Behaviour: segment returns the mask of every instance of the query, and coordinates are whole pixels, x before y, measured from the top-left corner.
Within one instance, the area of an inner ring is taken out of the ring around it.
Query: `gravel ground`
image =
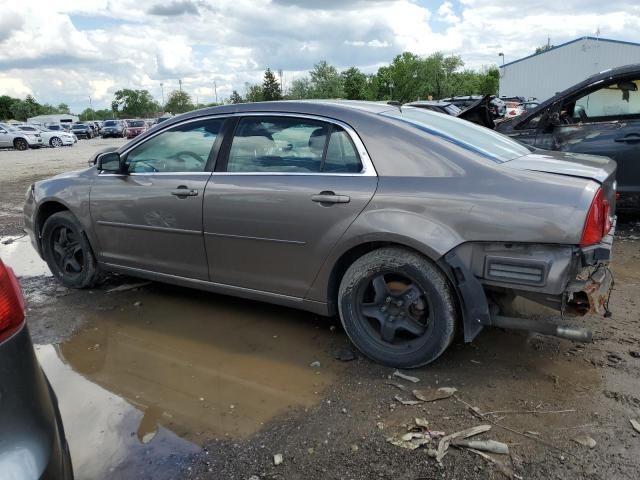
[[[105,461],[109,478],[288,479],[495,479],[508,477],[534,479],[636,479],[640,470],[640,434],[631,427],[630,419],[640,420],[640,320],[637,303],[640,296],[640,225],[635,218],[621,218],[615,244],[613,270],[617,280],[611,301],[612,318],[565,319],[567,323],[591,327],[595,341],[587,346],[555,338],[498,330],[485,330],[471,345],[458,341],[433,365],[406,373],[419,378],[417,385],[397,378],[393,380],[411,389],[456,387],[456,395],[431,403],[404,405],[395,398],[410,399],[413,395],[388,384],[393,371],[360,357],[347,363],[334,359],[335,351],[351,348],[336,319],[324,319],[287,309],[154,284],[109,294],[110,289],[136,280],[115,276],[93,291],[71,291],[57,286],[50,276],[21,277],[27,300],[29,326],[36,344],[53,346],[68,367],[113,398],[122,399],[139,414],[136,425],[100,420],[99,404],[86,406],[96,430],[128,446],[119,456],[109,456],[107,440],[100,442],[100,451],[81,452],[89,437],[76,428],[76,403],[83,394],[49,374],[59,397],[78,478],[89,478],[91,462]],[[1,235],[21,234],[20,209],[24,191],[32,181],[83,166],[96,150],[120,141],[89,140],[67,149],[20,152],[0,151]],[[428,455],[428,447],[411,451],[390,444],[386,438],[405,433],[416,417],[427,419],[430,429],[450,433],[486,423],[493,428],[479,437],[509,443],[510,455],[492,455],[495,464],[467,450],[450,449],[440,465]],[[267,384],[285,392],[296,386],[303,388],[306,376],[326,379],[316,391],[302,392],[255,414]],[[147,443],[135,439],[152,413],[157,411],[158,437]],[[549,312],[526,303],[522,307],[532,315],[549,316]],[[592,449],[575,441],[586,435],[597,442]],[[281,454],[284,462],[274,466],[275,454]],[[216,403],[216,395],[225,400],[225,409]],[[219,331],[224,321],[231,321],[229,329]]]

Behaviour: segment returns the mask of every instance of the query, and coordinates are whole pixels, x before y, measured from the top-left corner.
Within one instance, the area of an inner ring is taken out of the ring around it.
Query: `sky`
[[[530,54],[549,39],[555,45],[600,31],[600,37],[640,42],[640,3],[635,0],[551,0],[147,0],[24,0],[5,2],[0,9],[0,94],[22,97],[32,93],[40,103],[67,103],[75,113],[91,105],[95,108],[109,108],[115,91],[122,88],[147,89],[159,101],[177,88],[179,78],[185,90],[201,103],[208,103],[228,97],[234,89],[243,95],[246,82],[255,83],[261,81],[264,69],[283,70],[284,88],[294,79],[301,77],[321,59],[342,69],[353,65],[372,73],[405,50],[424,56],[437,51],[461,56],[467,67],[478,69],[501,63],[500,51],[508,62]]]

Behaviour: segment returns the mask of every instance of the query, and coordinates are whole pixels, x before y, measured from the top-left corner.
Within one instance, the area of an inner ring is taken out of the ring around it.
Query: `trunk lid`
[[[530,154],[520,157],[505,163],[503,165],[512,168],[549,173],[554,174],[589,179],[598,182],[602,187],[604,195],[610,205],[612,214],[615,210],[616,192],[616,183],[615,178],[617,165],[615,161],[608,157],[578,153],[536,150]]]

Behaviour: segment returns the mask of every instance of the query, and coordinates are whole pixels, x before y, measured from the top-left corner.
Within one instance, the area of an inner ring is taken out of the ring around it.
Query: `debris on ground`
[[[356,356],[352,350],[344,348],[345,349],[340,349],[336,351],[335,356],[337,360],[345,362],[355,360]]]
[[[522,478],[517,476],[516,476],[511,468],[503,462],[493,458],[489,455],[478,450],[473,449],[469,448],[467,450],[477,455],[482,457],[484,459],[489,463],[493,464],[504,476],[510,479],[517,478]]]
[[[433,440],[443,437],[446,434],[442,431],[428,430],[428,420],[421,418],[414,418],[415,425],[410,425],[407,432],[397,436],[386,437],[387,442],[399,447],[411,450],[414,450],[428,444]]]
[[[430,402],[448,398],[454,395],[457,391],[457,389],[452,387],[441,387],[437,389],[431,389],[413,390],[412,392],[415,397],[419,400],[425,402]]]
[[[134,307],[140,307],[142,306],[142,302],[141,301],[137,301],[133,303]]]
[[[410,392],[409,388],[399,383],[394,382],[390,381],[387,381],[386,384],[389,385],[393,386],[405,392]]]
[[[418,405],[419,404],[423,402],[416,400],[407,400],[403,399],[400,395],[395,395],[393,399],[403,405],[412,406]]]
[[[446,454],[450,445],[453,440],[458,439],[463,439],[471,437],[490,430],[492,428],[491,425],[485,425],[481,425],[464,430],[442,437],[439,442],[436,454],[436,459],[440,464]]]
[[[417,417],[413,419],[417,427],[427,428],[428,426],[428,422],[426,419]]]
[[[392,375],[392,376],[397,377],[410,382],[414,383],[418,383],[420,380],[419,378],[407,375],[397,370],[395,370]]]
[[[630,350],[628,354],[634,358],[640,358],[640,351]]]
[[[509,449],[508,445],[502,442],[491,440],[479,440],[457,439],[451,440],[451,445],[459,447],[470,448],[476,450],[499,454],[509,455]]]
[[[637,421],[633,419],[630,419],[630,422],[633,428],[636,432],[640,433],[640,422]]]
[[[314,368],[318,368],[322,365],[321,364],[319,361],[315,361],[310,364],[310,367]]]
[[[123,284],[112,288],[106,291],[106,293],[110,293],[121,292],[127,291],[147,286],[151,284],[151,282],[147,281],[143,282],[140,282],[127,284]]]
[[[275,466],[277,466],[283,463],[284,459],[282,454],[275,454],[273,457],[273,462]]]
[[[385,428],[385,424],[382,422],[378,422],[377,421],[376,426],[379,430],[383,430]]]
[[[584,433],[584,435],[580,435],[572,439],[579,444],[589,448],[592,449],[596,446],[597,442],[592,438]]]

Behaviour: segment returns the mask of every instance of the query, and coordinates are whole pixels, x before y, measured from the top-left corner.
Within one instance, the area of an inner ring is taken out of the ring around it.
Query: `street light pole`
[[[216,80],[213,81],[214,85],[215,101],[216,105],[218,102],[217,85],[217,84]]]
[[[92,100],[90,96],[89,95],[90,110],[91,120],[93,120],[93,113]]]
[[[182,81],[183,80],[179,79],[179,89],[181,93],[182,91]]]
[[[500,57],[502,57],[502,64],[501,71],[501,75],[499,75],[499,82],[498,97],[500,97],[500,80],[503,76],[504,78],[504,73],[505,57],[503,52],[501,52],[497,55]]]
[[[164,114],[164,104],[165,106],[164,95],[163,84],[164,83],[160,82],[161,91],[162,101],[162,111]]]

